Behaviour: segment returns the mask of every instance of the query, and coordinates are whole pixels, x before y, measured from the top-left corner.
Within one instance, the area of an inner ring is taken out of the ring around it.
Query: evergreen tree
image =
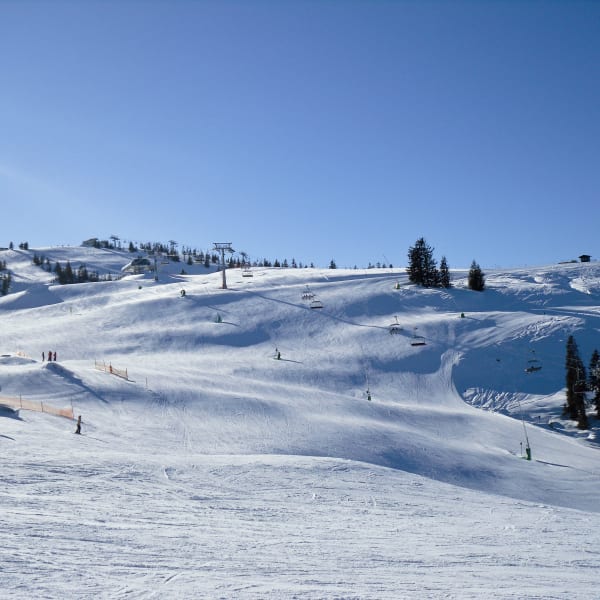
[[[83,263],[78,269],[77,271],[76,282],[81,283],[88,282],[90,279],[86,266]]]
[[[588,390],[596,392],[599,386],[600,380],[600,355],[597,349],[595,349],[592,354],[588,370]]]
[[[446,258],[447,257],[443,256],[440,262],[439,275],[439,283],[442,288],[449,288],[452,286],[451,281],[449,269]]]
[[[469,289],[476,291],[483,291],[485,288],[485,275],[482,271],[479,265],[473,259],[468,276],[468,285]]]
[[[4,295],[8,294],[9,289],[11,284],[11,277],[10,273],[8,273],[2,276],[2,283],[0,289],[0,295],[4,296]]]
[[[60,284],[64,284],[65,283],[64,278],[64,273],[62,268],[59,262],[57,260],[54,270],[57,279]]]
[[[594,402],[598,418],[600,418],[600,353],[595,348],[590,361],[588,383],[589,389],[595,393],[594,398]]]
[[[424,238],[420,238],[416,242],[414,246],[409,248],[408,255],[409,264],[406,270],[411,282],[424,287],[436,287],[439,283],[440,277],[435,259],[433,257],[433,248],[427,244]]]
[[[334,259],[331,259],[329,266],[329,269],[337,269],[337,267],[336,263]]]
[[[74,283],[75,280],[73,271],[69,260],[67,260],[63,274],[64,282],[66,284],[70,284]]]
[[[570,335],[567,342],[566,355],[566,402],[565,411],[569,418],[578,421],[578,427],[581,429],[587,429],[587,418],[585,408],[586,374],[584,365],[579,353],[578,347],[574,337]]]

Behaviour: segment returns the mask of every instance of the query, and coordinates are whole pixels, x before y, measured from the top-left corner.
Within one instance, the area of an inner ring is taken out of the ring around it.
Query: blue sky
[[[85,237],[117,235],[129,241],[176,241],[202,250],[224,240],[255,258],[286,259],[326,266],[333,257],[339,266],[366,266],[369,261],[405,265],[408,248],[423,235],[439,260],[445,254],[451,268],[468,267],[474,258],[482,267],[546,264],[588,253],[599,259],[600,123],[600,2],[351,1],[170,1],[0,1],[0,194],[2,231],[0,245],[28,241],[31,246],[80,243]]]

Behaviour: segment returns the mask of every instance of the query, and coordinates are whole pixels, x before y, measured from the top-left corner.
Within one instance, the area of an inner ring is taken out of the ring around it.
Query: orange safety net
[[[65,408],[58,408],[40,401],[23,400],[22,398],[0,397],[0,405],[4,405],[13,408],[42,412],[46,413],[71,419],[72,421],[74,418],[73,407]]]
[[[128,380],[128,374],[127,369],[123,370],[124,369],[118,369],[110,363],[108,365],[104,362],[95,361],[95,368],[102,371],[107,372],[111,374],[122,378]]]

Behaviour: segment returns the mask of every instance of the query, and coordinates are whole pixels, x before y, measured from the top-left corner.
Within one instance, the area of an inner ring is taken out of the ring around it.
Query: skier
[[[54,351],[53,356],[53,361],[56,361],[57,360],[57,356],[56,351]]]
[[[75,434],[81,434],[81,415],[79,415],[78,418],[76,428]]]
[[[48,361],[52,361],[52,351],[49,351],[48,354]]]
[[[45,360],[45,354],[43,350],[42,355],[42,362],[46,361]]]

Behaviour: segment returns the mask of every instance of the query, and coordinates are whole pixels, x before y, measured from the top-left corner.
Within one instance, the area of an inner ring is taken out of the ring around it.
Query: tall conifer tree
[[[440,262],[439,275],[439,285],[443,288],[450,288],[452,284],[451,283],[449,268],[447,262],[446,258],[447,257],[443,256]]]
[[[476,291],[483,291],[485,288],[485,276],[480,267],[473,259],[468,276],[468,285],[469,289]]]
[[[424,238],[419,238],[416,242],[414,246],[409,248],[408,255],[408,266],[406,270],[411,282],[425,287],[434,287],[439,285],[439,274],[436,262],[433,256],[433,248],[427,244]]]

